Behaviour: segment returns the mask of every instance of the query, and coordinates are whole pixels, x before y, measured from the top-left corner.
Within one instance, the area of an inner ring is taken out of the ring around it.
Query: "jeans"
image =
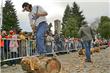
[[[87,60],[91,60],[90,53],[91,55],[90,51],[91,47],[91,41],[83,41],[83,47],[85,48],[86,52],[85,51],[86,57]]]
[[[46,52],[46,47],[44,42],[45,34],[46,33],[48,24],[44,21],[44,22],[39,23],[38,27],[36,29],[36,38],[37,48],[35,54],[37,54],[37,53],[41,55],[44,55]]]

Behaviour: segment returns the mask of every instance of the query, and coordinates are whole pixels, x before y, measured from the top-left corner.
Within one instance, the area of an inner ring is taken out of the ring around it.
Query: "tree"
[[[71,9],[69,5],[67,5],[64,13],[63,20],[63,25],[67,24],[68,19],[71,15]]]
[[[106,16],[102,16],[100,20],[98,31],[100,34],[102,38],[109,39],[110,37],[110,18]]]
[[[76,20],[73,18],[68,18],[67,24],[68,22],[69,25],[64,26],[66,27],[65,30],[65,36],[68,37],[77,37],[78,29],[76,26],[77,24]]]
[[[68,4],[66,7],[64,14],[62,25],[62,32],[65,37],[77,37],[78,35],[78,31],[81,26],[82,25],[86,23],[84,20],[86,18],[82,15],[82,11],[80,11],[80,9],[78,5],[74,2],[73,5],[73,7],[70,7]]]
[[[13,3],[12,4],[11,0],[6,0],[5,7],[3,7],[3,21],[2,30],[11,31],[9,30],[16,29],[17,31],[21,30],[18,24],[19,23],[16,15],[16,11],[15,11]]]
[[[87,23],[86,22],[85,20],[84,22],[85,18],[83,14],[82,15],[83,11],[80,11],[80,8],[76,3],[75,1],[73,4],[72,10],[72,14],[73,18],[75,18],[77,22],[78,28],[82,27],[80,26]]]
[[[67,5],[65,11],[64,10],[64,15],[62,19],[62,32],[64,35],[65,37],[66,35],[66,30],[67,32],[66,28],[67,30],[66,26],[69,24],[67,22],[69,17],[71,16],[71,9],[69,5]]]

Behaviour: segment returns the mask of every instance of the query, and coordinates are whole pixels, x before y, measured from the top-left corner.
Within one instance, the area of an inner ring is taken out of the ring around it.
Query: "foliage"
[[[10,30],[14,29],[18,31],[21,30],[18,24],[19,23],[17,18],[16,11],[15,11],[13,3],[12,4],[11,0],[6,0],[5,7],[3,7],[3,21],[2,30],[10,31]]]
[[[78,35],[78,31],[81,26],[82,25],[86,23],[84,20],[86,18],[82,15],[83,11],[80,11],[80,7],[74,2],[72,7],[71,7],[68,5],[67,4],[64,14],[63,18],[62,22],[63,20],[62,25],[62,32],[65,37],[77,37]]]

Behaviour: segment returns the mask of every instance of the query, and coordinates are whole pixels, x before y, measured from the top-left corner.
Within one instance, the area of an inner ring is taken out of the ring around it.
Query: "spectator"
[[[19,53],[20,51],[20,56],[26,56],[26,38],[24,32],[20,32],[19,38],[20,40],[20,46]]]
[[[78,46],[79,42],[78,43],[78,38],[74,38],[74,49],[77,50],[78,50]]]
[[[110,47],[110,39],[108,42],[108,46]]]
[[[3,60],[4,54],[4,41],[2,37],[2,36],[0,31],[0,60]]]
[[[17,36],[15,32],[11,31],[10,34],[11,32],[11,37],[9,46],[10,48],[11,58],[16,58],[18,54],[18,49],[17,51],[18,47]],[[16,63],[16,60],[11,60],[11,64],[16,65],[17,61]]]
[[[31,35],[28,35],[27,37],[26,44],[26,48],[27,56],[31,56],[32,54],[32,44]]]
[[[50,34],[49,36],[49,32],[47,32],[46,37],[46,49],[47,53],[51,53],[52,51],[52,42],[53,38]]]
[[[4,59],[8,59],[9,49],[9,39],[8,41],[9,38],[5,30],[3,30],[1,36],[2,34],[2,38],[4,42],[3,55],[4,53]]]

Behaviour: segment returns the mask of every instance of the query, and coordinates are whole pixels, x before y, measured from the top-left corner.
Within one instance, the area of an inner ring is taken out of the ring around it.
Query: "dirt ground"
[[[61,73],[110,73],[110,48],[106,48],[108,49],[102,49],[99,53],[95,53],[91,56],[92,58],[93,63],[88,63],[84,61],[85,57],[84,56],[80,56],[79,57],[78,52],[71,52],[70,54],[66,54],[60,55],[57,57],[60,61],[62,65],[62,69]],[[7,68],[1,67],[0,71],[1,69],[1,73],[25,73],[21,68],[21,67],[19,64],[15,66],[11,66],[5,67]]]

